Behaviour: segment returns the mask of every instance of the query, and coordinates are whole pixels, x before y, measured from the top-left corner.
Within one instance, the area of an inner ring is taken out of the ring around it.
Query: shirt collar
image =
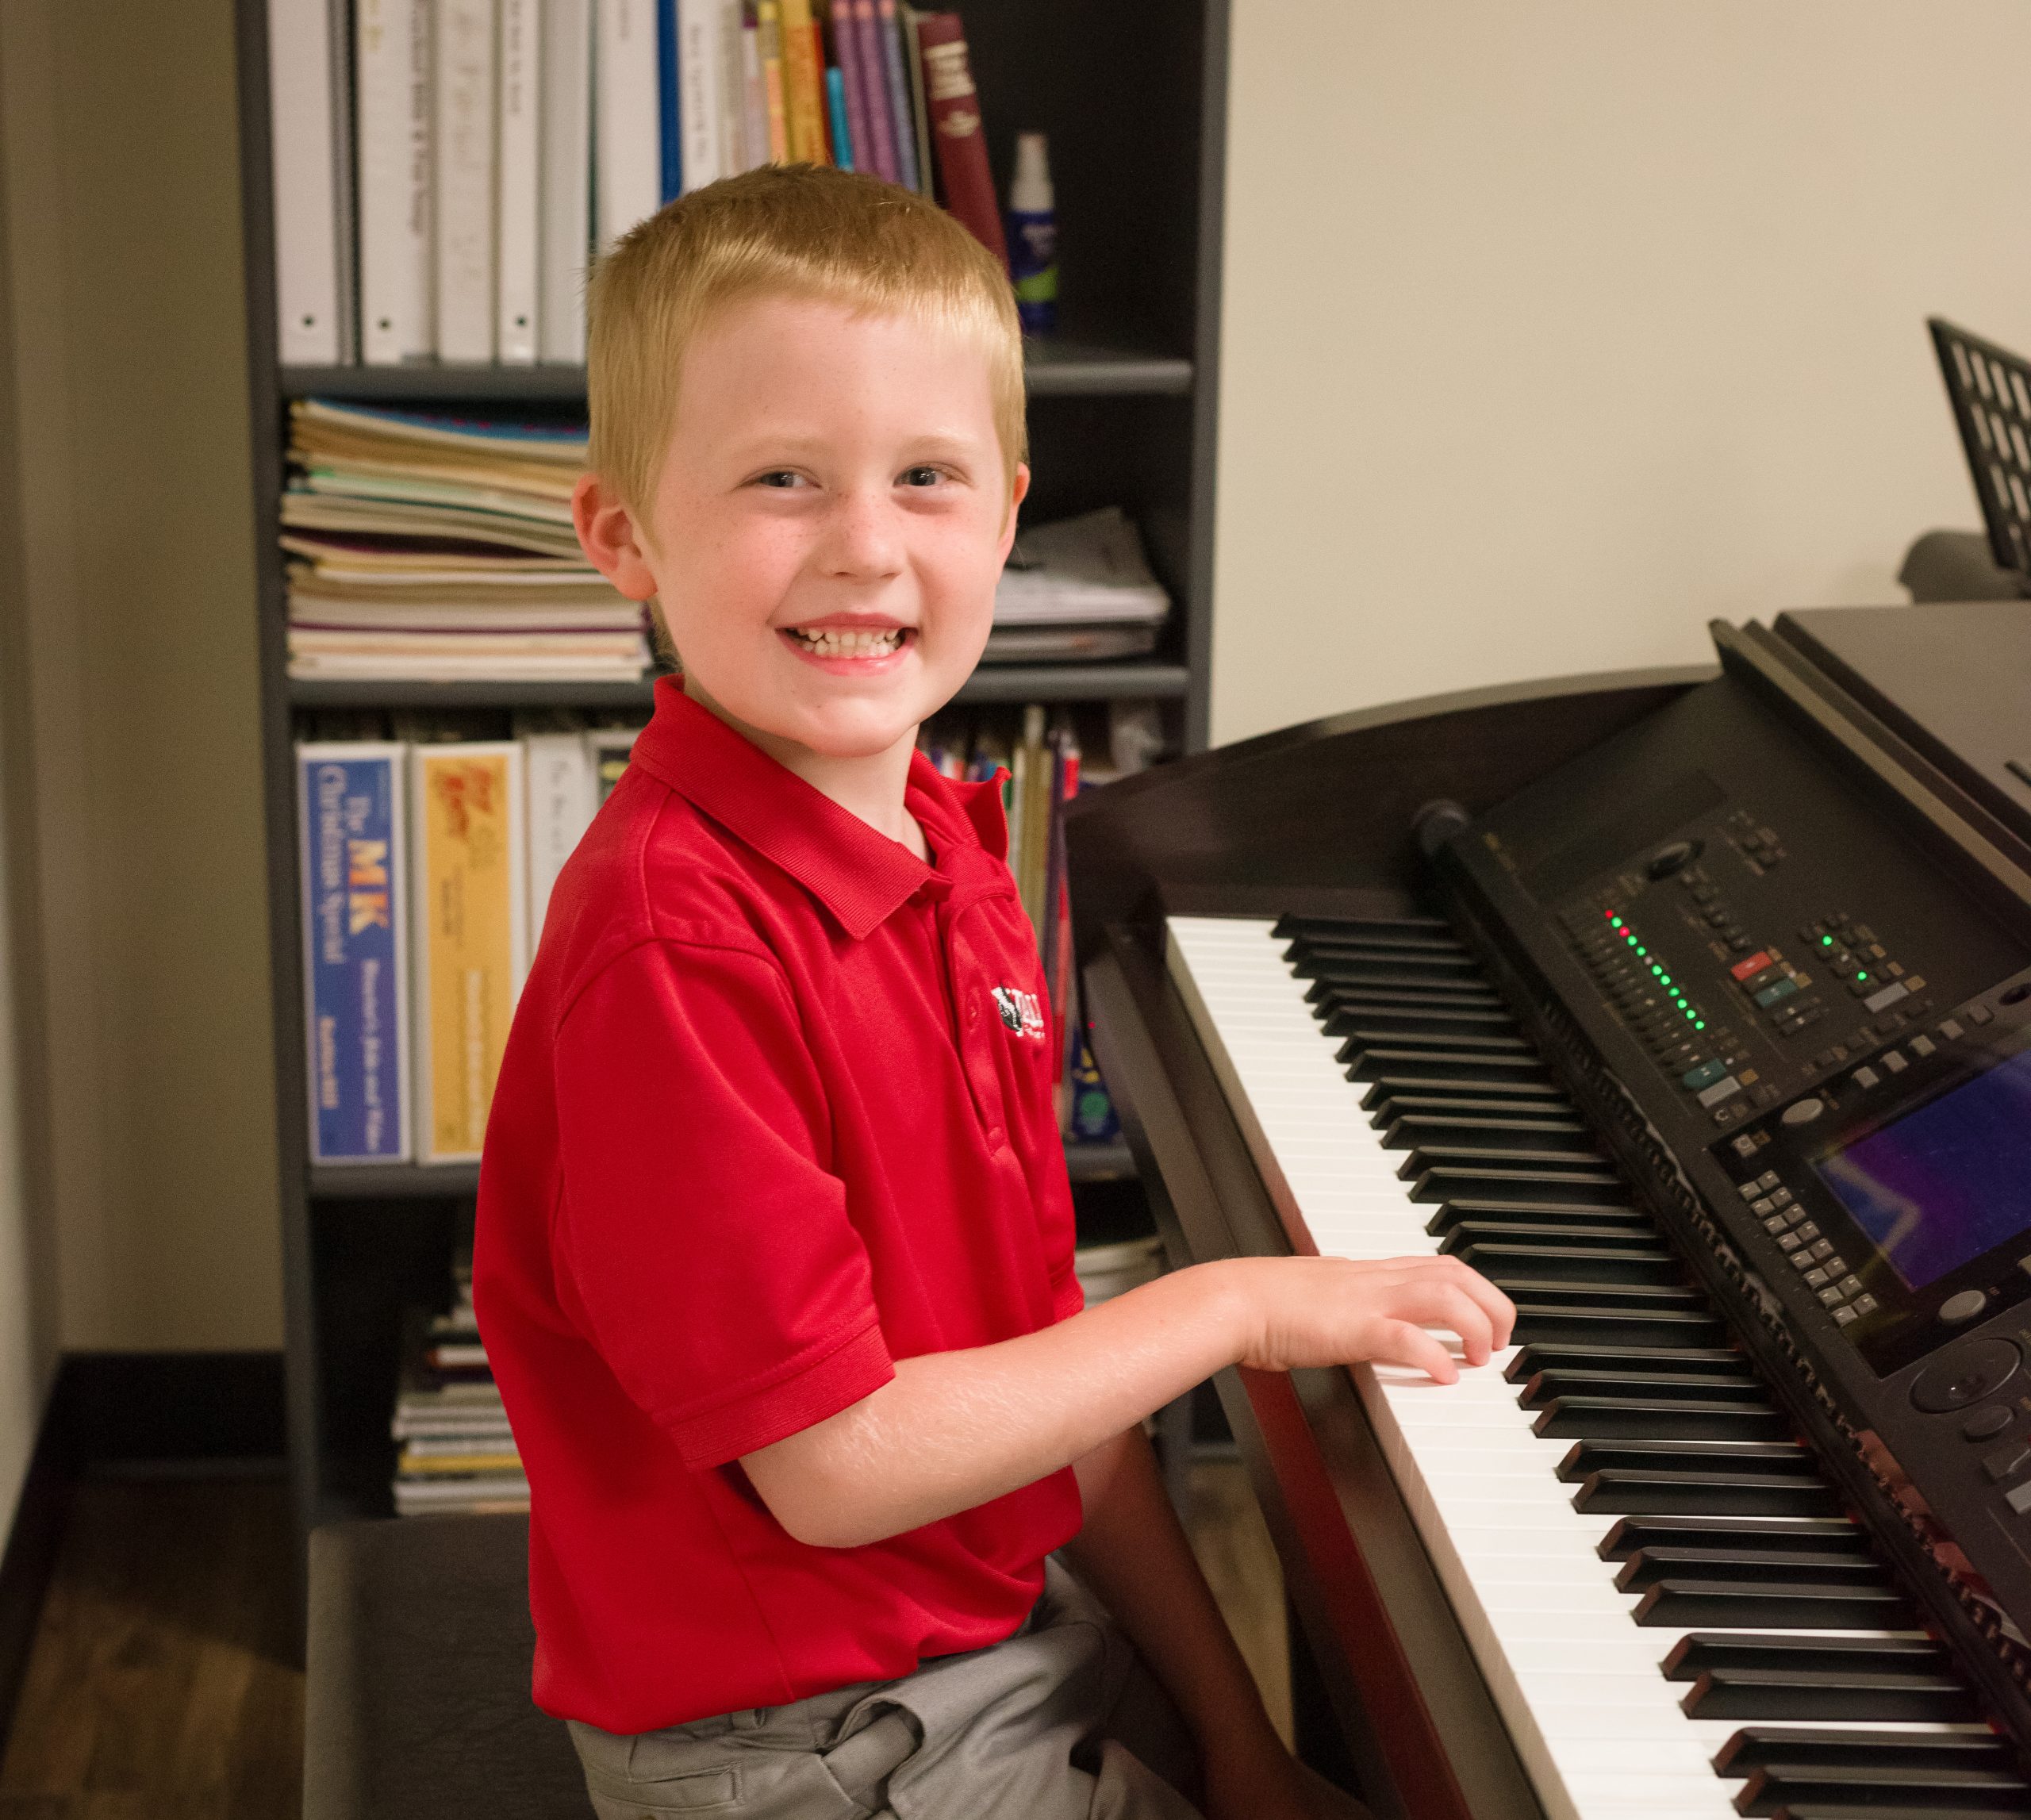
[[[941,777],[920,753],[912,755],[907,800],[941,863],[930,866],[799,778],[683,692],[678,678],[665,677],[655,684],[654,718],[635,743],[630,758],[797,880],[827,908],[852,938],[862,940],[920,890],[941,896],[951,888],[950,863],[967,850],[1005,856],[1006,834],[997,785],[958,785]]]

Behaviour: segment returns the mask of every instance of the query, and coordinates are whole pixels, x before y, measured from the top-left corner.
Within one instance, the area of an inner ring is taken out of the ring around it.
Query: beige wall
[[[230,0],[10,0],[0,10],[0,85],[20,438],[22,588],[6,602],[27,666],[12,693],[25,702],[38,920],[44,1110],[28,1138],[47,1170],[60,1342],[67,1348],[173,1349],[275,1346],[280,1329],[236,139]]]
[[[1902,600],[1893,578],[1905,546],[1922,529],[1980,522],[1922,324],[1933,313],[2031,353],[2031,11],[2017,0],[1234,0],[1212,730],[1221,741],[1350,707],[1506,679],[1704,658],[1707,617],[1767,617],[1787,605]]]

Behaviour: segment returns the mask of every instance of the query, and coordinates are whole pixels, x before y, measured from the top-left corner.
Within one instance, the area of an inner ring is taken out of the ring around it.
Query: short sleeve
[[[556,1232],[561,1288],[568,1284],[575,1315],[628,1394],[670,1434],[692,1469],[714,1467],[795,1433],[872,1393],[894,1374],[877,1315],[866,1250],[847,1213],[844,1185],[830,1169],[830,1113],[785,981],[766,957],[734,950],[662,942],[642,945],[614,961],[581,993],[561,1023],[554,1051],[562,1189]]]

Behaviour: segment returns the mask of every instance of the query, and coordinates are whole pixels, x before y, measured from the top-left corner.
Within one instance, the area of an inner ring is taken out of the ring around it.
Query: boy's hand
[[[1430,1323],[1458,1334],[1469,1363],[1479,1365],[1509,1343],[1516,1313],[1510,1300],[1484,1277],[1452,1257],[1361,1261],[1322,1257],[1239,1259],[1227,1264],[1246,1307],[1242,1365],[1277,1370],[1369,1361],[1403,1365],[1423,1369],[1441,1384],[1457,1381],[1458,1367],[1447,1346],[1425,1329]]]
[[[1374,1820],[1371,1810],[1332,1784],[1288,1753],[1273,1735],[1265,1749],[1231,1755],[1208,1753],[1203,1765],[1205,1783],[1203,1801],[1205,1820]]]

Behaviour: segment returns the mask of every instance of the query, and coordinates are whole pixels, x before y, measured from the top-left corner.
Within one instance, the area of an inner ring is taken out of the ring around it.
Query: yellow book
[[[411,757],[413,897],[411,936],[417,1108],[413,1122],[420,1162],[448,1162],[478,1158],[510,1021],[527,963],[523,754],[519,743],[417,744]]]
[[[783,47],[783,74],[789,154],[792,159],[829,166],[832,163],[827,133],[822,56],[819,30],[809,0],[781,0],[781,29]]]
[[[780,0],[758,0],[757,16],[763,75],[770,162],[781,164],[789,161]]]

